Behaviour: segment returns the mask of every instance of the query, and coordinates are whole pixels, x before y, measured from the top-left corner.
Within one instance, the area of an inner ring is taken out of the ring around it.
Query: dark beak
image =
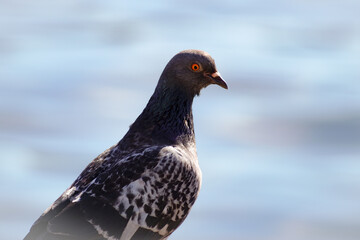
[[[211,83],[214,84],[218,85],[225,89],[228,89],[228,87],[226,83],[221,77],[219,72],[214,72],[216,73],[208,74],[206,75],[211,79]]]

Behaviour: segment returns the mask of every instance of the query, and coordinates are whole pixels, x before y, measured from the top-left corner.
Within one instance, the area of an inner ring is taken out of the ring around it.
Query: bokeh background
[[[101,152],[120,140],[147,102],[166,63],[177,52],[188,48],[203,49],[215,58],[219,70],[230,86],[228,91],[212,85],[204,90],[193,106],[199,159],[203,172],[203,186],[198,200],[186,221],[170,238],[174,240],[196,239],[297,240],[360,240],[360,1],[352,0],[302,1],[298,0],[182,1],[136,1],[0,0],[0,238],[9,240],[22,239],[37,218],[73,181],[87,164]]]

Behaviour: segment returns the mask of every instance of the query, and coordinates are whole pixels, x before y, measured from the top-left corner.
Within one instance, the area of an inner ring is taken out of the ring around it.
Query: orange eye
[[[192,63],[191,69],[196,72],[197,71],[201,70],[200,69],[200,68],[199,64],[195,63],[193,65]]]

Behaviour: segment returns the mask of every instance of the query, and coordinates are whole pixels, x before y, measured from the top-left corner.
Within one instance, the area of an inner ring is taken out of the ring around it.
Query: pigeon
[[[213,59],[208,53],[198,50],[185,50],[175,55],[168,63],[162,73],[154,92],[145,108],[119,142],[105,151],[97,157],[88,165],[74,182],[35,222],[24,239],[29,240],[153,240],[166,239],[185,220],[199,193],[202,179],[197,157],[195,141],[192,107],[194,97],[200,94],[200,90],[212,84],[216,84],[223,88],[228,89],[227,85],[218,72]]]

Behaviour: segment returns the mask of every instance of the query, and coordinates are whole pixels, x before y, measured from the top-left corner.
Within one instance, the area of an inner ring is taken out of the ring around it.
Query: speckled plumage
[[[58,240],[103,239],[114,240],[165,239],[184,221],[196,199],[200,189],[201,181],[201,173],[197,159],[192,111],[192,104],[194,96],[198,95],[201,89],[213,83],[227,88],[226,84],[221,78],[216,69],[214,61],[207,53],[197,50],[186,50],[176,55],[166,66],[160,78],[154,93],[143,111],[120,142],[104,152],[91,162],[74,182],[42,215],[33,225],[25,240]],[[199,69],[192,69],[192,64],[198,64]]]

